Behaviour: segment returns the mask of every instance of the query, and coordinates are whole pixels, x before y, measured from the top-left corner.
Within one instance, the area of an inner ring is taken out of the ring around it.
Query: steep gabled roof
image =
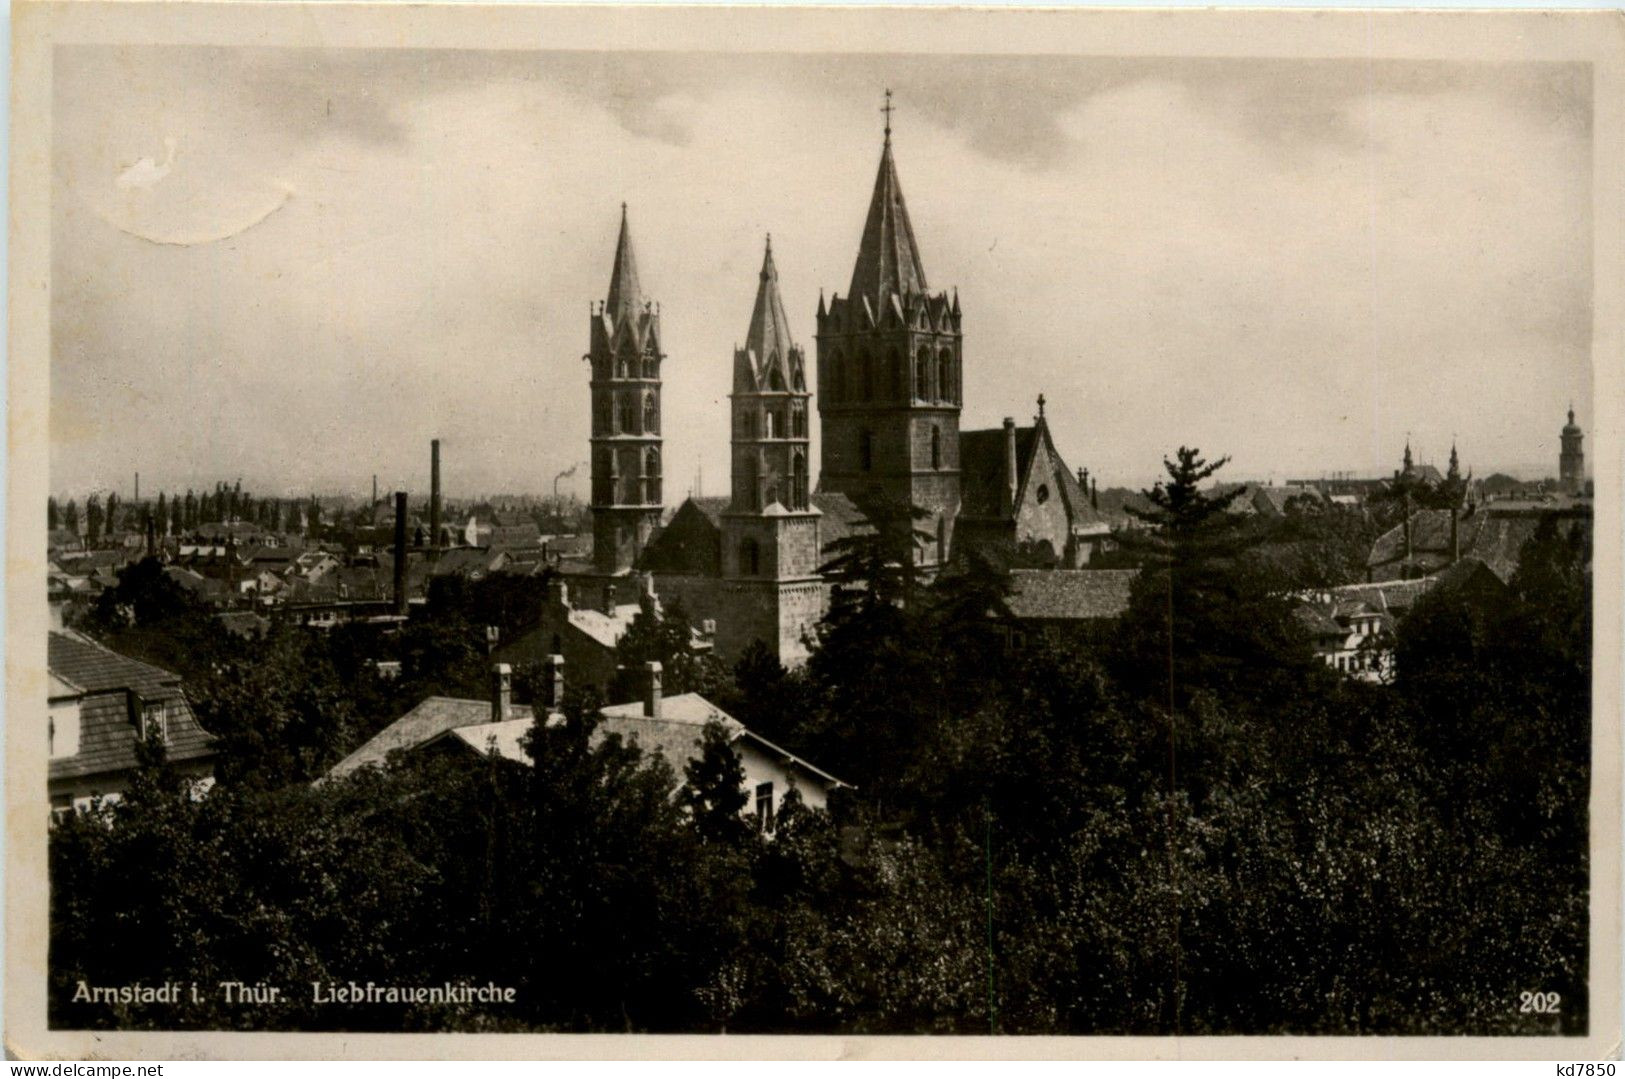
[[[885,142],[861,242],[848,294],[850,299],[867,301],[877,320],[893,296],[902,297],[925,293],[928,286],[896,171],[889,136]]]
[[[1003,501],[1007,480],[1005,457],[1005,430],[1001,427],[960,432],[961,515],[975,517],[999,517],[1003,515]],[[1017,448],[1017,478],[1024,476],[1031,458],[1036,436],[1036,427],[1017,427],[1015,433]]]
[[[53,632],[48,637],[48,670],[54,679],[79,690],[79,749],[75,755],[50,761],[47,774],[53,779],[123,772],[138,766],[135,751],[139,730],[126,692],[133,692],[143,705],[164,704],[167,754],[171,761],[193,760],[213,754],[212,739],[198,723],[183,693],[178,675],[116,653],[78,635]]]

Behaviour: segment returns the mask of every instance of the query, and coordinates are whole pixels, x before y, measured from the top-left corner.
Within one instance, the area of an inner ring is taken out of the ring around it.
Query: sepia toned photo
[[[8,669],[8,1046],[20,1056],[392,1053],[387,1038],[337,1043],[319,1035],[628,1035],[626,1042],[522,1041],[521,1055],[658,1052],[651,1035],[727,1035],[702,1052],[806,1055],[837,1037],[872,1053],[1161,1053],[1162,1039],[1247,1035],[1258,1056],[1402,1038],[1388,1051],[1593,1058],[1618,1042],[1619,548],[1621,23],[1614,17],[825,11],[299,7],[61,4],[21,9],[15,98]],[[457,1056],[517,1051],[457,1036]]]

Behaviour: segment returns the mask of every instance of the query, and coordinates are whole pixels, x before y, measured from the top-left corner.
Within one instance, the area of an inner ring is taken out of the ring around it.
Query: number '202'
[[[1524,991],[1519,994],[1519,1012],[1524,1013],[1555,1014],[1561,1012],[1561,997],[1559,993],[1553,992],[1536,992]]]

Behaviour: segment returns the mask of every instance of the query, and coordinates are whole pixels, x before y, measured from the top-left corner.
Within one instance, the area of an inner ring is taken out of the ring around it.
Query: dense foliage
[[[563,723],[532,732],[535,766],[424,753],[340,781],[308,782],[385,717],[483,675],[477,621],[461,599],[387,642],[282,634],[240,656],[215,656],[192,683],[202,718],[225,740],[218,787],[190,799],[155,753],[125,803],[52,829],[52,1022],[73,1025],[390,1029],[1042,1033],[1539,1033],[1586,1029],[1591,577],[1583,542],[1548,522],[1526,546],[1507,602],[1490,608],[1459,595],[1430,595],[1400,626],[1393,684],[1352,682],[1312,661],[1279,596],[1300,582],[1257,532],[1197,485],[1217,467],[1182,449],[1141,511],[1149,524],[1131,604],[1105,647],[1037,637],[1018,647],[1001,615],[1009,584],[988,562],[928,584],[885,545],[913,528],[905,514],[878,540],[831,552],[848,585],[806,669],[786,672],[765,649],[751,649],[715,693],[751,727],[854,784],[824,812],[787,804],[770,839],[743,823],[739,767],[718,727],[683,776],[614,738],[594,738],[597,702],[573,693]],[[313,1006],[309,982],[494,983],[517,989],[517,1004],[445,1007]],[[78,980],[96,984],[198,982],[204,1000],[175,1007],[72,1004]],[[682,619],[670,612],[641,624],[627,655],[689,663]],[[229,1007],[212,988],[225,979],[285,986],[276,1007]],[[136,617],[184,634],[190,616],[160,595]],[[402,683],[372,684],[359,656],[400,657]],[[1522,991],[1560,993],[1557,1014],[1520,1012]],[[110,603],[105,630],[134,639]]]

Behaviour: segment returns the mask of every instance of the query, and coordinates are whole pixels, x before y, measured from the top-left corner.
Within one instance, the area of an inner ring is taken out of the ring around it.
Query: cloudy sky
[[[932,288],[957,288],[965,311],[965,429],[1030,417],[1042,391],[1062,454],[1110,484],[1148,484],[1162,456],[1183,442],[1232,457],[1235,478],[1392,470],[1408,432],[1422,460],[1444,461],[1453,435],[1477,472],[1556,462],[1558,430],[1570,398],[1589,429],[1592,264],[1590,72],[1585,66],[1333,61],[765,55],[62,47],[55,56],[53,241],[52,490],[127,489],[138,468],[147,493],[238,478],[258,493],[365,492],[375,472],[382,488],[426,489],[428,439],[443,439],[448,495],[551,490],[555,475],[587,457],[587,308],[606,291],[621,202],[627,201],[645,290],[663,306],[669,499],[682,496],[702,469],[707,492],[724,491],[731,349],[747,327],[764,233],[771,232],[792,328],[809,352],[819,289],[845,291],[880,150],[881,90],[895,90],[895,157]]]

